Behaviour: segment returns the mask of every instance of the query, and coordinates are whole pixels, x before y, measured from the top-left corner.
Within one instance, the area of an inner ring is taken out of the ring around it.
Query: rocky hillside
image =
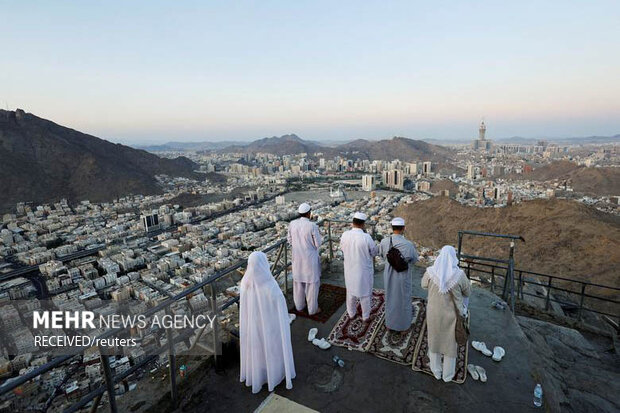
[[[54,123],[18,109],[17,111],[0,111],[0,196],[0,211],[12,209],[19,201],[50,202],[65,198],[74,201],[86,199],[93,201],[103,201],[127,194],[152,194],[161,192],[153,175],[164,174],[174,176],[195,177],[196,164],[184,157],[173,159],[164,159],[150,153],[100,139]]]
[[[556,161],[533,170],[531,174],[519,176],[522,179],[541,181],[552,181],[556,180],[565,181],[577,192],[594,195],[620,195],[620,168],[614,167],[603,167],[599,168],[580,166],[575,163],[568,161]]]
[[[407,222],[406,235],[420,245],[437,248],[447,244],[456,245],[458,230],[474,230],[523,236],[527,242],[516,244],[516,264],[517,268],[600,283],[618,287],[618,275],[620,267],[620,217],[603,213],[595,209],[573,201],[555,199],[530,201],[503,208],[487,208],[467,207],[445,197],[436,197],[432,199],[398,207],[393,214],[404,217]],[[508,246],[507,242],[480,238],[466,237],[463,252],[486,256],[507,257]]]

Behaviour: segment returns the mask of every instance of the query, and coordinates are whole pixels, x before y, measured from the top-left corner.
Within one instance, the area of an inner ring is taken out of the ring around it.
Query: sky
[[[477,135],[478,122],[484,118],[489,138],[611,135],[620,133],[620,1],[537,0],[505,1],[181,1],[0,1],[0,108],[19,108],[59,123],[112,141],[132,144],[183,141],[249,140],[292,133],[311,140],[379,139],[398,135],[416,139],[471,139]]]

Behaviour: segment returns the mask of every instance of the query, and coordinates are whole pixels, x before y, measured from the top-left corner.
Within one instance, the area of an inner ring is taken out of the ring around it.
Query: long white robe
[[[289,319],[285,298],[280,288],[271,273],[266,255],[261,252],[253,252],[248,259],[248,267],[240,285],[240,359],[241,363],[240,374],[240,381],[251,387],[253,393],[259,392],[263,384],[268,383],[268,390],[272,391],[282,380],[286,379],[286,389],[292,389],[292,380],[296,375],[291,341]]]
[[[308,283],[313,283],[320,282],[321,272],[319,257],[319,248],[322,242],[322,238],[319,232],[318,226],[307,218],[303,217],[292,221],[289,225],[287,238],[292,247],[292,272],[294,281]]]
[[[377,247],[371,236],[359,228],[354,228],[343,233],[340,242],[340,247],[343,252],[344,258],[344,274],[347,293],[356,297],[364,297],[372,295],[374,271],[373,264],[373,257],[377,255]]]

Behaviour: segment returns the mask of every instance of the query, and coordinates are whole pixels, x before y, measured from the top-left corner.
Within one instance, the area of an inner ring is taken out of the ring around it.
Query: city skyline
[[[314,141],[342,141],[360,138],[375,139],[403,136],[414,139],[472,140],[482,117],[489,123],[488,138],[606,136],[620,134],[620,85],[615,75],[620,69],[620,56],[611,52],[620,39],[620,30],[615,23],[620,7],[612,2],[573,5],[557,2],[494,5],[491,1],[472,4],[376,3],[249,4],[218,4],[149,2],[127,5],[111,2],[77,8],[67,1],[28,7],[20,3],[6,6],[0,33],[7,39],[1,84],[0,105],[14,111],[16,107],[108,140],[130,144],[162,143],[169,141],[246,141],[289,133]]]

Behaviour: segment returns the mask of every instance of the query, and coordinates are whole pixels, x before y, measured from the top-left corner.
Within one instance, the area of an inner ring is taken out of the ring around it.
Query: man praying
[[[346,297],[347,311],[350,318],[353,318],[357,312],[357,302],[360,302],[362,313],[362,318],[364,322],[369,321],[370,315],[374,273],[373,263],[373,259],[377,254],[377,247],[371,236],[364,231],[365,223],[368,217],[363,213],[357,211],[354,215],[351,229],[343,233],[340,242],[340,247],[343,252],[344,258],[344,272],[346,291]]]
[[[294,303],[297,311],[301,311],[307,307],[307,311],[310,316],[321,311],[318,305],[318,297],[320,285],[321,270],[320,265],[319,250],[322,240],[317,224],[310,220],[311,212],[310,204],[302,203],[298,209],[300,217],[289,224],[288,233],[287,238],[292,247],[292,259],[293,293]]]
[[[393,235],[382,240],[379,246],[379,255],[386,259],[384,271],[384,284],[386,304],[385,309],[385,324],[388,329],[396,331],[404,331],[410,328],[412,320],[412,267],[418,259],[418,254],[414,245],[404,237],[405,219],[398,217],[391,221]],[[395,263],[398,268],[398,263],[407,269],[395,268],[390,261],[395,259],[393,255],[400,253],[400,258],[395,258],[401,262]],[[391,254],[389,254],[392,248],[397,249]]]

